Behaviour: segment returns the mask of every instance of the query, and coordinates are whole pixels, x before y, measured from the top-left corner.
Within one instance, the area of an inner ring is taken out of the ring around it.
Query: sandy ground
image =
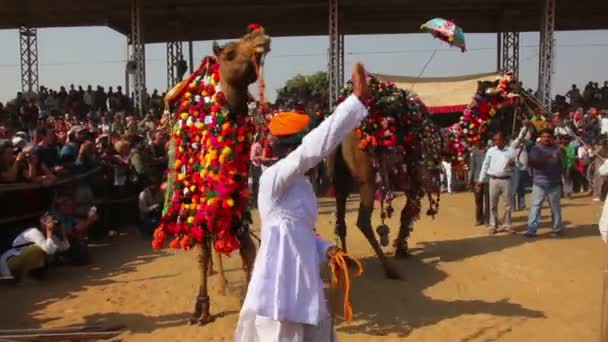
[[[565,201],[563,211],[567,227],[567,236],[560,239],[548,237],[548,209],[544,210],[541,238],[531,241],[521,236],[502,235],[489,236],[484,228],[472,227],[472,194],[463,193],[443,197],[439,215],[434,221],[425,216],[416,226],[411,241],[414,257],[395,262],[407,281],[385,280],[378,261],[371,255],[371,249],[355,226],[357,201],[350,201],[348,215],[350,252],[363,260],[366,274],[354,281],[353,300],[355,319],[350,323],[337,325],[339,340],[348,341],[597,341],[599,333],[602,258],[603,248],[596,228],[601,206],[586,197]],[[16,286],[0,286],[0,328],[55,327],[86,323],[123,323],[129,328],[126,341],[230,341],[238,317],[239,303],[238,295],[244,284],[238,255],[225,260],[230,289],[225,296],[220,295],[217,277],[211,278],[212,312],[222,316],[206,327],[187,326],[198,283],[198,268],[194,253],[179,251],[154,252],[147,242],[135,239],[132,234],[93,249],[94,265],[81,268],[55,268],[44,283],[29,282]],[[318,230],[327,238],[333,239],[332,226],[333,200],[322,199]],[[516,229],[524,229],[526,213],[519,212],[514,217]],[[397,218],[388,223],[396,234]],[[396,208],[404,203],[399,199]]]

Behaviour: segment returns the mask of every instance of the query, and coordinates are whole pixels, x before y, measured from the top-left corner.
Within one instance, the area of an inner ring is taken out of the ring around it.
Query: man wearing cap
[[[258,253],[235,335],[235,342],[290,342],[303,341],[326,342],[335,338],[320,276],[320,263],[337,252],[337,248],[330,243],[319,238],[314,230],[318,213],[317,201],[312,186],[305,175],[335,149],[347,134],[351,133],[367,115],[367,109],[362,103],[369,95],[363,67],[358,64],[353,74],[354,93],[336,108],[335,112],[316,128],[301,139],[310,122],[310,117],[295,112],[276,115],[270,123],[270,132],[279,139],[278,151],[274,151],[281,159],[262,173],[258,201],[261,223],[261,246]]]

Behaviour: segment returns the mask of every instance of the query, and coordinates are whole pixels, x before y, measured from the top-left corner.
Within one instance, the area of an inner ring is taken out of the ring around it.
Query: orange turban
[[[589,114],[589,115],[593,116],[597,116],[598,115],[598,111],[597,108],[593,107],[591,107],[588,112]]]
[[[299,133],[306,129],[311,124],[311,119],[309,115],[295,112],[280,112],[271,119],[268,126],[271,134],[278,137],[283,136],[287,136]]]

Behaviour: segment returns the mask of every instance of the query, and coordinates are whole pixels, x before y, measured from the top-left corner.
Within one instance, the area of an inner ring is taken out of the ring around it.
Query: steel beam
[[[21,88],[22,92],[30,94],[39,92],[39,68],[38,57],[37,34],[37,28],[20,27],[19,31],[20,41],[20,58],[21,80]]]
[[[551,93],[553,66],[554,50],[555,9],[555,0],[543,0],[542,18],[540,36],[539,71],[538,93],[540,102],[546,109],[551,110]]]
[[[496,71],[499,72],[501,71],[502,64],[501,60],[502,54],[502,34],[501,32],[497,32],[497,58]]]
[[[143,9],[142,11],[143,0],[131,0],[131,28],[130,41],[132,53],[131,60],[134,64],[133,77],[133,85],[134,91],[133,104],[135,112],[140,115],[144,115],[146,104],[146,85],[145,62],[145,41],[143,36],[144,26]]]
[[[504,32],[501,34],[502,40],[501,47],[502,51],[501,60],[501,71],[506,72],[512,72],[515,79],[518,79],[519,71],[519,65],[520,59],[519,55],[520,43],[520,37],[519,32]]]
[[[181,81],[178,69],[179,62],[183,60],[183,47],[182,42],[173,41],[175,42],[167,42],[166,47],[167,71],[167,89],[169,90],[173,88],[177,83]]]
[[[194,59],[193,54],[194,56],[193,42],[191,39],[188,43],[189,64],[189,68],[190,74],[194,73]]]
[[[340,49],[343,44],[341,44],[341,37],[339,31],[339,13],[338,0],[329,0],[329,59],[328,68],[329,90],[329,103],[330,109],[334,104],[334,102],[337,98],[341,87],[340,74],[341,65],[343,61],[341,58]]]
[[[338,77],[338,91],[344,86],[345,74],[345,56],[344,58],[345,50],[344,48],[345,44],[345,35],[340,33],[339,36],[339,63],[338,70],[339,68]]]

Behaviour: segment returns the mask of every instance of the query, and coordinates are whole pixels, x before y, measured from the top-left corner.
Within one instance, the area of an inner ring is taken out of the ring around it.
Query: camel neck
[[[247,93],[247,87],[240,88],[221,82],[221,87],[224,94],[229,107],[230,111],[239,115],[247,115],[248,110],[247,101],[248,98]]]

